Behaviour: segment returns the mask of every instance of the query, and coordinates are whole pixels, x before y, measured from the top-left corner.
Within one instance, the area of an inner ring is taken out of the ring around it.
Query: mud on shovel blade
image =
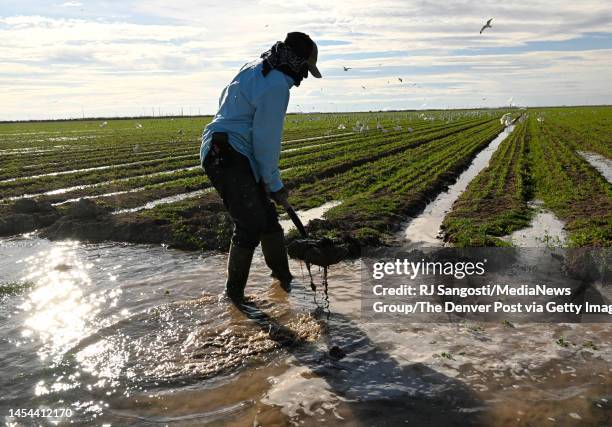
[[[297,214],[289,203],[285,202],[283,206],[294,224],[300,233],[305,238],[292,241],[288,246],[288,253],[292,258],[302,260],[307,263],[325,267],[339,262],[348,255],[348,250],[345,246],[337,245],[330,238],[314,239],[310,238]]]

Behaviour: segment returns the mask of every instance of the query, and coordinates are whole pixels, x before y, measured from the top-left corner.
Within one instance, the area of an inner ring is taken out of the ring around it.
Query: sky
[[[168,0],[68,0],[64,1],[2,0],[0,4],[0,120],[187,114],[215,114],[219,94],[243,64],[254,60],[289,31],[307,32],[319,46],[319,66],[323,79],[309,78],[291,90],[290,112],[497,107],[511,104],[521,106],[612,104],[612,2],[608,0],[493,0],[401,0],[301,0],[226,0],[220,1]],[[481,26],[492,17],[492,27],[479,34]]]

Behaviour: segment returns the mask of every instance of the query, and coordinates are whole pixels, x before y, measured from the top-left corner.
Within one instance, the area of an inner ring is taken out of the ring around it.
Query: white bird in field
[[[493,18],[490,18],[485,25],[481,28],[480,33],[481,34],[482,34],[484,30],[488,28],[492,28],[491,21],[492,23]]]
[[[343,66],[343,68],[345,72],[350,70],[352,68],[350,67]]]

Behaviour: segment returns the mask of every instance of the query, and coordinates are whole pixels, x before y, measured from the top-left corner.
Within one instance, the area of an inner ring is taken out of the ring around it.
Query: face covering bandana
[[[280,40],[267,51],[262,53],[260,57],[264,59],[262,72],[265,77],[272,69],[276,69],[288,75],[293,78],[295,86],[299,86],[302,80],[305,76],[304,70],[307,69],[306,64],[306,60],[301,58],[294,53],[292,49],[282,42]]]

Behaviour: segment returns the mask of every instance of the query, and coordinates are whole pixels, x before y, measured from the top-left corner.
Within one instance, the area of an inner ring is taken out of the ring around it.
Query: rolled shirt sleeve
[[[280,157],[281,141],[285,116],[289,100],[289,88],[285,85],[278,84],[269,88],[258,100],[253,120],[252,134],[253,154],[258,166],[259,171],[268,191],[273,192],[280,190],[283,186],[278,165]]]

